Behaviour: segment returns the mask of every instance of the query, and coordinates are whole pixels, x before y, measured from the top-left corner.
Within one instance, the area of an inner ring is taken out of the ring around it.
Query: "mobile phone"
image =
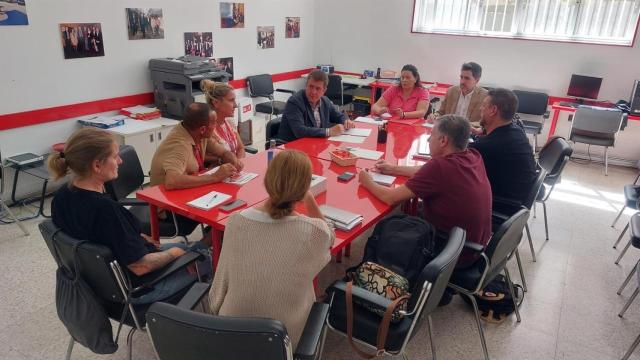
[[[246,202],[240,199],[237,199],[233,201],[224,205],[220,206],[220,210],[224,212],[230,212],[236,209],[245,205],[246,205]]]
[[[345,182],[347,182],[352,179],[355,175],[354,173],[348,172],[344,172],[344,173],[340,175],[337,177],[338,181]]]

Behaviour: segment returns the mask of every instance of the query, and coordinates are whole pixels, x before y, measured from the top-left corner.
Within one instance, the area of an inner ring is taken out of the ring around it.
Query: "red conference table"
[[[561,102],[554,102],[552,105],[553,114],[548,135],[549,138],[554,135],[558,120],[560,112],[563,111],[574,113],[577,109],[573,107],[561,105]],[[628,118],[629,121],[640,121],[640,116],[629,115]],[[594,103],[595,106],[612,107],[612,104],[608,103]]]

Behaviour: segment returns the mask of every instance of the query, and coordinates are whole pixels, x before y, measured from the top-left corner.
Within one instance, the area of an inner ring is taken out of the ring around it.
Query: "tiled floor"
[[[569,163],[563,179],[548,202],[550,229],[550,240],[545,243],[542,207],[538,206],[538,217],[529,220],[538,259],[537,263],[532,263],[528,245],[524,241],[520,247],[529,289],[521,309],[522,323],[516,323],[514,317],[499,325],[484,324],[490,354],[493,359],[573,359],[588,360],[619,359],[640,331],[640,299],[632,305],[623,320],[616,315],[633,290],[635,278],[621,296],[616,295],[616,290],[639,257],[640,252],[632,248],[618,267],[613,263],[619,252],[611,246],[631,214],[628,210],[613,229],[610,225],[622,203],[622,186],[631,182],[637,173],[634,169],[611,167],[608,178],[604,176],[602,165]],[[0,262],[2,266],[0,300],[0,359],[60,359],[64,357],[68,336],[56,313],[54,299],[54,263],[37,229],[38,219],[26,222],[32,236],[23,237],[16,226],[0,226]],[[456,297],[450,305],[439,309],[433,316],[435,343],[439,359],[482,359],[482,354],[473,315],[466,303]],[[356,355],[341,336],[329,333],[325,350],[325,359],[355,359]],[[361,257],[364,240],[355,243],[351,258],[344,264],[330,264],[320,276],[320,284],[325,286],[343,274],[344,268],[354,263]],[[429,359],[431,354],[425,327],[421,326],[407,348],[410,359]],[[93,354],[79,345],[74,350],[73,359],[126,359],[125,342],[121,335],[121,348],[116,354],[103,356]],[[146,334],[138,334],[134,339],[134,359],[154,359],[154,354]],[[640,348],[632,358],[640,360]],[[512,273],[517,279],[517,269],[512,266]]]

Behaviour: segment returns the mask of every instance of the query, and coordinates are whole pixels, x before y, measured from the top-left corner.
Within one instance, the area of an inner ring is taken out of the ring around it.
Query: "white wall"
[[[550,95],[564,96],[572,73],[604,77],[599,99],[608,100],[629,99],[634,79],[640,79],[640,67],[637,62],[640,57],[640,46],[637,39],[634,48],[536,41],[501,39],[411,33],[411,28],[414,0],[352,0],[348,1],[332,0],[323,0],[316,3],[316,61],[320,63],[333,63],[337,69],[356,72],[380,67],[399,71],[404,64],[412,63],[417,66],[423,79],[445,83],[457,83],[460,65],[466,61],[475,61],[483,66],[482,83],[513,88],[547,91]]]

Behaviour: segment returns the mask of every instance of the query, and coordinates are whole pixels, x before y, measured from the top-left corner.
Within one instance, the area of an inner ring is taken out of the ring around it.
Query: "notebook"
[[[226,194],[214,191],[212,192],[186,203],[189,206],[194,207],[203,210],[209,210],[225,202],[231,198],[231,195]]]
[[[390,176],[375,172],[370,172],[373,181],[381,185],[386,186],[390,186],[392,185],[396,178],[395,176]]]
[[[322,205],[318,208],[320,208],[322,214],[329,220],[333,223],[336,228],[340,230],[349,231],[358,225],[362,223],[363,217],[364,216],[326,205]]]
[[[364,142],[366,138],[362,136],[356,136],[344,134],[341,135],[335,136],[333,136],[328,138],[329,141],[345,142],[350,143],[355,143],[359,144]]]
[[[385,153],[373,150],[370,150],[353,147],[348,147],[347,150],[348,150],[354,155],[360,158],[372,160],[377,160],[381,158],[384,154]]]

